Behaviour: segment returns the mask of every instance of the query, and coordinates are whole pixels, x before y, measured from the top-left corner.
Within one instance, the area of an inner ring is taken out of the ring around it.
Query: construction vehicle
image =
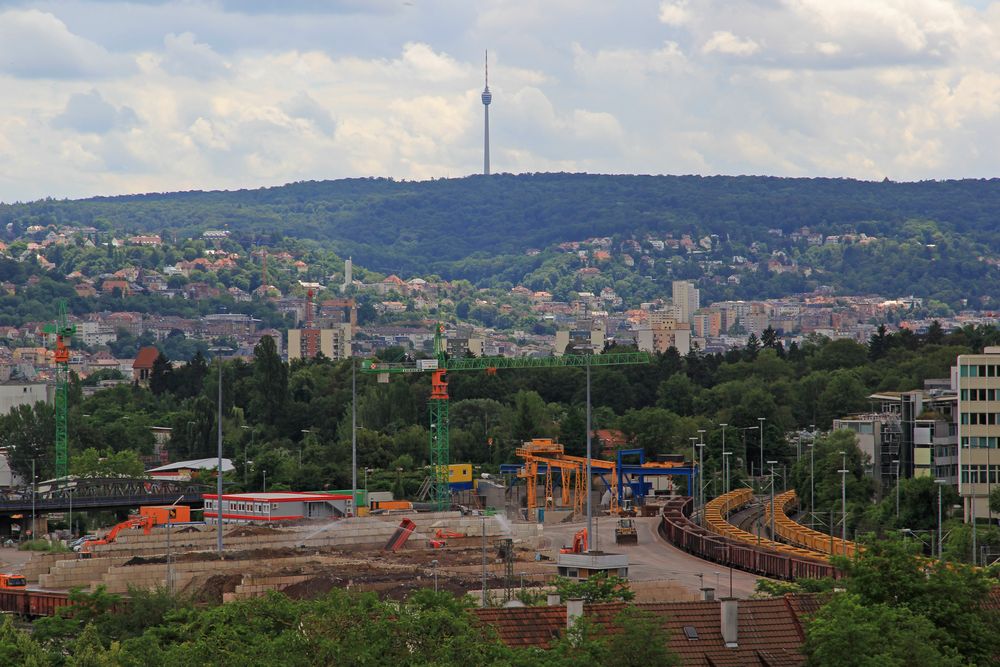
[[[620,507],[619,511],[619,515],[623,517],[633,517],[637,516],[637,512],[633,503],[631,499],[624,499]]]
[[[403,546],[416,529],[416,524],[408,518],[404,518],[391,536],[384,548],[385,551],[390,551],[395,552]]]
[[[159,523],[156,516],[152,515],[134,516],[125,521],[120,523],[115,526],[102,538],[84,541],[78,548],[82,558],[89,558],[94,547],[99,545],[112,543],[123,530],[137,529],[141,528],[144,535],[149,535],[153,526]]]
[[[467,536],[465,533],[463,533],[452,531],[447,531],[440,528],[435,531],[434,537],[439,540],[456,539],[463,538]]]
[[[26,588],[26,580],[24,576],[19,574],[0,574],[0,590],[18,590]]]
[[[588,552],[588,532],[586,528],[583,528],[575,533],[572,547],[564,547],[560,549],[560,554],[583,553]]]
[[[634,519],[630,518],[620,518],[615,529],[615,538],[616,544],[638,544],[637,530],[635,526]]]

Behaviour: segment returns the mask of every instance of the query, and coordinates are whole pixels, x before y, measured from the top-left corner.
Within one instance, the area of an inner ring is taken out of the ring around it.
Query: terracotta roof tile
[[[800,615],[814,605],[793,603],[783,598],[756,600],[740,600],[738,612],[738,649],[726,648],[722,640],[720,602],[639,603],[635,607],[661,616],[664,628],[670,633],[670,647],[681,659],[684,665],[738,667],[759,665],[778,667],[802,665],[805,657],[800,653],[803,637]],[[566,632],[566,606],[475,610],[479,620],[495,628],[502,641],[512,646],[534,646],[547,648],[552,640]],[[585,615],[593,622],[604,626],[606,634],[621,632],[613,621],[624,605],[620,604],[595,604],[585,606]],[[699,639],[689,641],[684,632],[684,626],[694,626]]]
[[[141,347],[133,363],[133,369],[152,369],[154,363],[160,353],[156,347],[152,346]]]

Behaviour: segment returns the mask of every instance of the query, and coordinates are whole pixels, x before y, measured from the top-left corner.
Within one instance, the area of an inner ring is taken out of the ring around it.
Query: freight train
[[[840,577],[841,573],[818,554],[813,558],[776,551],[718,535],[703,528],[691,520],[692,497],[677,497],[669,500],[663,507],[659,529],[662,536],[676,546],[700,558],[770,578],[788,580],[807,578]]]

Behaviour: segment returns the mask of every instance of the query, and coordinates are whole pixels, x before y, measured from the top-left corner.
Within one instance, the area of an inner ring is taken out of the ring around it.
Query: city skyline
[[[991,130],[999,112],[1000,4],[938,0],[776,4],[763,9],[756,2],[637,1],[626,8],[591,2],[575,3],[572,11],[558,5],[361,2],[148,2],[122,5],[102,0],[75,0],[56,4],[26,1],[5,4],[0,12],[0,78],[7,92],[0,104],[0,201],[192,189],[259,187],[297,181],[369,175],[421,180],[479,173],[478,108],[483,44],[490,47],[504,119],[492,129],[492,161],[505,172],[582,171],[606,173],[757,174],[904,180],[994,176],[1000,140]]]

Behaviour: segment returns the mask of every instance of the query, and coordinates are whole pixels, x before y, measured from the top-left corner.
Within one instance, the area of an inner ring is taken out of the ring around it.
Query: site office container
[[[146,506],[140,507],[140,516],[145,517],[152,517],[154,525],[162,525],[168,523],[186,523],[191,521],[190,514],[190,507],[181,505],[175,506]]]

